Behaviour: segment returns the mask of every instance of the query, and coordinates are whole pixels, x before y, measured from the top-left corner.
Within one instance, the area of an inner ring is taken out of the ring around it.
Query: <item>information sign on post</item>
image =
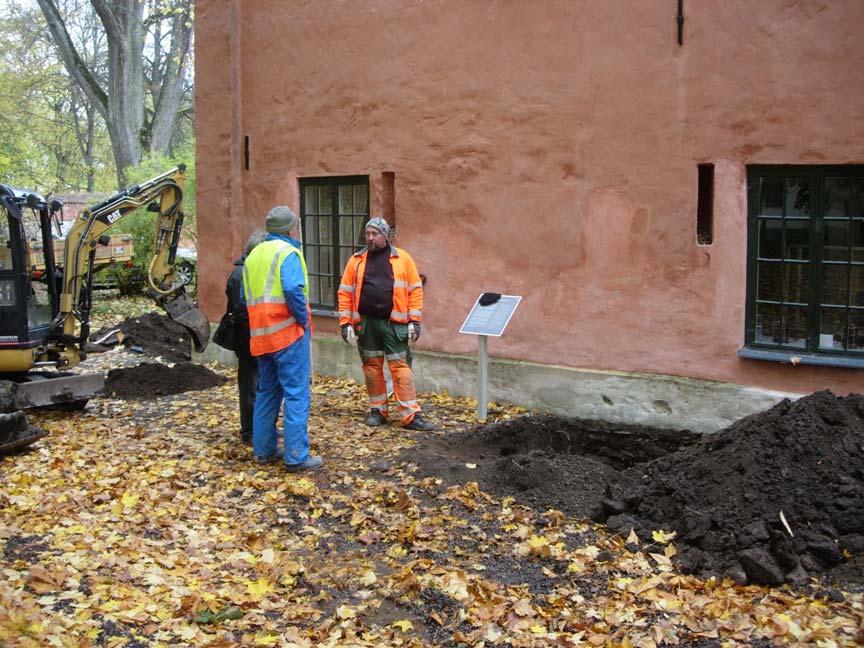
[[[499,295],[492,293],[484,293],[477,299],[459,331],[464,334],[473,334],[478,336],[478,396],[477,417],[479,421],[485,421],[487,417],[488,385],[488,357],[487,342],[488,336],[500,337],[508,324],[521,300],[521,296],[505,295]]]

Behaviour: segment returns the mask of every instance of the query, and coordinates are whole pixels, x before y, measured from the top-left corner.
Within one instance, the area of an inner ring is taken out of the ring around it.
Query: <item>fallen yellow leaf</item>
[[[662,544],[666,544],[676,537],[676,532],[667,532],[663,530],[653,530],[652,533],[652,537],[654,541]]]

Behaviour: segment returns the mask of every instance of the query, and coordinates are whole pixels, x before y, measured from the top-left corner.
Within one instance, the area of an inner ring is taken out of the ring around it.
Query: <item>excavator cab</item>
[[[51,246],[52,206],[46,203],[38,194],[0,185],[0,292],[0,373],[27,371],[33,367],[35,349],[46,342],[50,334],[52,321],[58,313],[58,283],[46,280],[55,274],[53,254],[46,259],[46,271],[37,277],[32,274],[29,267],[31,256],[30,249],[38,238],[46,249]],[[55,203],[56,210],[62,205]]]

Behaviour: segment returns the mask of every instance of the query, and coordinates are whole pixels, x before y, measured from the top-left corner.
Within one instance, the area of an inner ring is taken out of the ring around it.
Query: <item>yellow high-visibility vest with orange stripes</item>
[[[296,254],[300,261],[304,278],[304,294],[307,299],[306,308],[311,317],[308,304],[308,272],[304,257],[299,249],[284,240],[270,240],[257,245],[245,260],[243,268],[243,284],[250,326],[250,351],[253,356],[276,352],[288,347],[304,335],[304,328],[296,321],[284,295],[280,270],[283,263],[291,254]]]

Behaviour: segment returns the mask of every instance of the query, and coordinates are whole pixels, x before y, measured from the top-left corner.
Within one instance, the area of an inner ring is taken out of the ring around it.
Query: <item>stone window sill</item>
[[[782,350],[776,350],[748,347],[743,347],[737,351],[739,358],[777,362],[781,363],[832,367],[850,369],[864,369],[864,357],[857,357],[815,354],[806,352],[798,353]],[[797,362],[793,362],[793,358],[797,358]]]
[[[312,309],[311,312],[313,316],[321,317],[325,318],[338,319],[339,316],[337,311],[331,310],[316,309]]]

